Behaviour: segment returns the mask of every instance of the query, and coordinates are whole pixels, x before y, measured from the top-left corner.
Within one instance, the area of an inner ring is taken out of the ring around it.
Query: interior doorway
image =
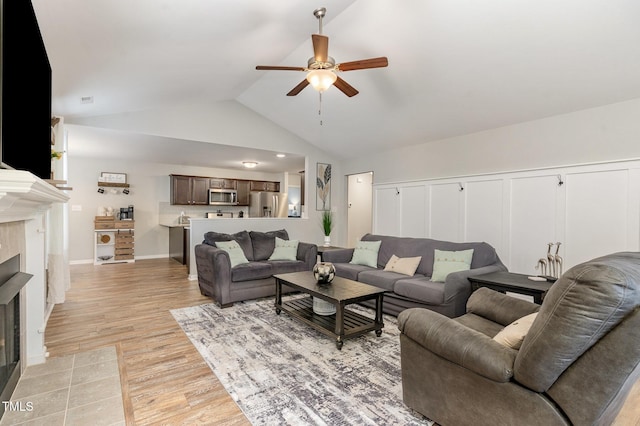
[[[347,247],[355,247],[356,242],[360,240],[363,235],[372,232],[373,201],[372,199],[373,171],[363,173],[348,175],[347,190]]]

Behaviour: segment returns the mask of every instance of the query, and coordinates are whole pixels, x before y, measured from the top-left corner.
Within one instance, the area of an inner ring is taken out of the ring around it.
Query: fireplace
[[[45,298],[47,282],[47,262],[52,253],[47,243],[63,241],[57,233],[65,226],[60,218],[53,213],[63,209],[69,197],[54,186],[26,171],[0,169],[0,417],[4,412],[21,374],[27,366],[44,363],[46,359],[46,347],[44,343],[44,332],[46,325],[46,315],[49,307]]]
[[[33,275],[20,272],[20,255],[18,254],[0,264],[0,401],[9,401],[16,386],[21,373],[20,296],[20,291]],[[4,403],[0,407],[0,418],[4,413]]]

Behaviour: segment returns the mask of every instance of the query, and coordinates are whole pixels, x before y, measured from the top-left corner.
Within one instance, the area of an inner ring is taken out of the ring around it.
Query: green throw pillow
[[[382,241],[358,241],[354,250],[350,263],[355,264],[369,266],[375,268],[377,267],[377,262],[379,249]]]
[[[470,269],[474,249],[458,251],[442,251],[436,249],[434,253],[434,260],[433,271],[431,281],[438,282],[444,282],[449,273],[468,270]]]
[[[295,261],[297,258],[297,252],[299,241],[297,240],[285,240],[275,236],[275,246],[274,250],[272,254],[267,260],[288,260]]]
[[[241,247],[237,241],[219,241],[214,243],[217,247],[227,252],[229,255],[231,266],[232,268],[240,264],[249,263]]]

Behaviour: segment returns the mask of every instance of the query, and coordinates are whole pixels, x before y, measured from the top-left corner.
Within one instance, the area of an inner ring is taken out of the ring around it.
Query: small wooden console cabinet
[[[134,262],[134,220],[116,220],[111,216],[96,216],[95,220],[94,243],[94,265],[113,263]]]

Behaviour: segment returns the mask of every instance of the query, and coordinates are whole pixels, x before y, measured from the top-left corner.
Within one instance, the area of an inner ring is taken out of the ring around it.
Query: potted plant
[[[331,246],[330,239],[330,234],[334,225],[333,222],[332,212],[329,210],[324,210],[322,213],[322,224],[324,235],[325,235],[324,240],[324,246]]]

